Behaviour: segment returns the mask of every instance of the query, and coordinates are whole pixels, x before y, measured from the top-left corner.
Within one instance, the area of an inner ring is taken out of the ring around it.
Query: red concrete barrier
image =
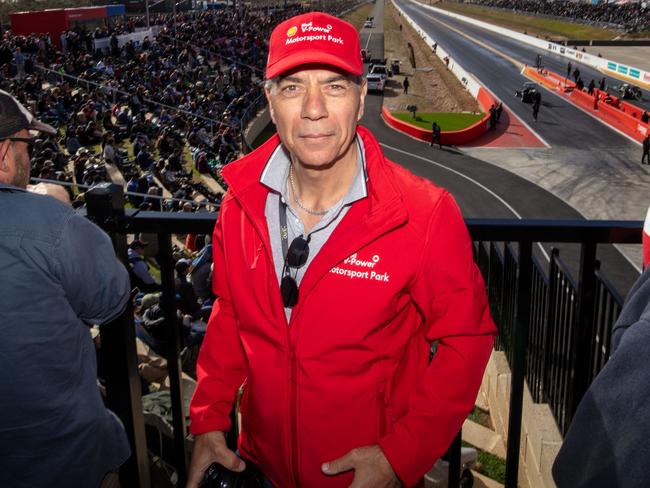
[[[495,100],[487,90],[480,88],[477,98],[479,104],[486,115],[479,121],[467,128],[456,131],[441,131],[441,143],[447,145],[461,145],[469,142],[484,134],[489,129],[489,110],[492,104],[496,104]],[[391,114],[389,110],[384,107],[382,109],[382,116],[388,125],[415,138],[428,142],[432,141],[432,131],[411,124],[396,118]]]

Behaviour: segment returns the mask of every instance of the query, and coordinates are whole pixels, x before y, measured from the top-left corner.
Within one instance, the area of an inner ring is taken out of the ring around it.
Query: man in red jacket
[[[492,348],[495,327],[490,319],[483,281],[472,257],[472,245],[457,205],[448,193],[386,159],[373,135],[357,124],[362,116],[366,89],[357,33],[352,25],[325,14],[312,12],[282,22],[271,35],[265,88],[277,134],[257,150],[224,168],[223,175],[229,186],[214,231],[214,291],[217,297],[197,366],[198,385],[191,404],[191,430],[196,439],[187,486],[196,488],[206,468],[216,460],[233,471],[243,471],[247,463],[259,465],[271,487],[386,487],[415,485],[447,449],[472,407]],[[239,456],[225,447],[224,432],[231,428],[229,415],[238,390],[243,383]],[[430,362],[431,343],[437,344]]]

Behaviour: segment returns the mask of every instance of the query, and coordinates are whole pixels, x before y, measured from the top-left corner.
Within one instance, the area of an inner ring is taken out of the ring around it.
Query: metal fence
[[[467,219],[467,224],[475,244],[476,260],[485,278],[492,313],[499,327],[498,348],[506,351],[512,372],[511,382],[506,465],[506,487],[517,487],[524,381],[526,377],[536,401],[549,401],[564,431],[591,380],[608,358],[611,326],[620,311],[620,299],[601,275],[595,258],[598,244],[641,242],[642,222],[487,220]],[[210,234],[216,218],[214,214],[165,213],[125,211],[122,189],[107,183],[86,192],[88,216],[110,234],[119,257],[127,263],[127,235],[142,232],[157,234],[163,291],[161,302],[168,326],[167,354],[173,417],[171,446],[173,463],[179,486],[184,486],[187,475],[189,446],[182,400],[180,326],[176,313],[171,239],[173,234]],[[151,487],[140,386],[136,361],[133,315],[130,306],[118,319],[100,327],[102,346],[108,359],[106,383],[107,404],[123,421],[131,443],[132,455],[120,472],[123,487]],[[532,255],[533,242],[580,243],[582,247],[579,276],[576,282],[571,278],[556,252],[552,253],[548,272]],[[460,435],[449,449],[450,470],[449,487],[458,487],[460,470]]]
[[[613,326],[623,306],[623,299],[600,271],[598,261],[594,263],[595,286],[593,308],[587,334],[588,342],[574,343],[572,333],[577,326],[578,308],[578,285],[560,257],[560,251],[553,247],[548,264],[532,256],[530,331],[529,339],[527,344],[525,378],[534,402],[549,404],[562,434],[566,434],[573,412],[571,403],[577,396],[582,397],[581,392],[573,389],[590,383],[602,368],[610,355],[610,340]],[[513,244],[487,243],[475,243],[477,261],[486,282],[492,314],[499,327],[496,349],[505,352],[509,362],[513,361],[513,338],[516,318],[518,258]],[[579,351],[588,361],[584,380],[574,377],[574,359]]]

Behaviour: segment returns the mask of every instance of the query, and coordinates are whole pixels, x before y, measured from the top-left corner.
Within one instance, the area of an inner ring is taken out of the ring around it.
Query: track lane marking
[[[491,195],[501,203],[520,220],[524,218],[504,199],[495,192],[471,177],[463,173],[437,162],[419,155],[406,151],[384,143],[380,143],[380,145],[386,148],[424,161],[451,172],[469,181]],[[544,248],[541,243],[537,243],[546,260],[550,262],[550,257]]]

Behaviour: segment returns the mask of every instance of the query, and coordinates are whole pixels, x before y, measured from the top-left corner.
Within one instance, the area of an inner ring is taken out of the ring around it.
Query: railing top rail
[[[524,220],[506,219],[478,219],[472,218],[465,220],[473,240],[488,241],[522,241],[545,242],[575,242],[636,244],[641,243],[643,221],[593,220],[554,220],[528,219]]]
[[[527,220],[505,219],[480,219],[473,218],[465,220],[473,240],[486,241],[507,241],[558,242],[618,243],[641,244],[643,221],[583,220]],[[179,213],[144,211],[140,212],[132,209],[126,209],[124,220],[120,225],[122,231],[131,233],[138,232],[173,233],[210,233],[217,217],[217,213]]]

